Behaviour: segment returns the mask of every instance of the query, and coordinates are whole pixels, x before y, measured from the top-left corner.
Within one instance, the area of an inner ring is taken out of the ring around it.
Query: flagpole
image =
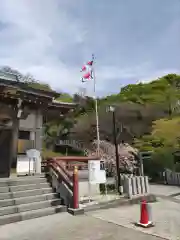
[[[99,126],[99,122],[98,107],[98,103],[96,93],[96,77],[94,67],[94,55],[92,55],[93,62],[93,66],[92,70],[94,83],[94,93],[95,109],[96,125],[97,141],[97,154],[99,158],[100,155],[100,139]]]
[[[94,93],[95,107],[96,123],[97,139],[97,154],[99,158],[100,156],[100,139],[99,124],[99,120],[98,107],[98,103],[96,93],[96,77],[94,69],[94,55],[92,55],[93,65],[92,72],[93,72],[94,88]],[[105,194],[107,197],[107,185],[105,182]],[[91,187],[89,183],[89,193],[91,193]],[[89,195],[90,197],[90,194]]]

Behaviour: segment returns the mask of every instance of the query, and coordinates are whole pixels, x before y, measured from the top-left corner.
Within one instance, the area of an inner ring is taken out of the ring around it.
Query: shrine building
[[[26,150],[34,148],[40,151],[42,150],[43,134],[43,123],[50,120],[59,118],[66,114],[71,110],[75,108],[75,103],[66,103],[55,101],[55,99],[61,95],[54,91],[48,90],[42,90],[34,88],[26,83],[19,82],[17,76],[12,74],[0,72],[0,178],[10,177],[11,171],[12,166],[16,166],[17,160],[18,155],[26,153]]]

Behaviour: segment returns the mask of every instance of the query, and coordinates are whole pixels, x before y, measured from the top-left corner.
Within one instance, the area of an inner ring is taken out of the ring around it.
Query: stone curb
[[[82,208],[77,209],[69,208],[68,207],[67,212],[74,216],[81,215],[85,214],[84,213],[84,209]]]
[[[145,196],[141,196],[131,199],[124,199],[126,198],[117,199],[106,202],[96,204],[84,207],[84,211],[87,212],[94,211],[102,209],[116,208],[117,207],[126,206],[135,204],[139,204],[143,199],[147,201],[148,203],[152,203],[157,201],[156,196],[154,194],[150,194]]]

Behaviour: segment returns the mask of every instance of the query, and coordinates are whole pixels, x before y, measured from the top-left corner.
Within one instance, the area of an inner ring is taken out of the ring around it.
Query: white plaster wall
[[[20,121],[19,125],[20,129],[24,129],[22,130],[28,129],[26,130],[34,129],[36,124],[36,115],[34,111],[33,113],[29,114],[27,118],[25,119],[20,119]]]
[[[85,197],[92,196],[90,197],[96,196],[100,194],[99,185],[100,184],[90,185],[90,189],[89,187],[89,183],[88,180],[86,181],[79,181],[79,199],[83,198],[81,197]]]

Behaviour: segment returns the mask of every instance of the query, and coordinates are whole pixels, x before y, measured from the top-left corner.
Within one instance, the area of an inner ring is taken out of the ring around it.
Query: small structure
[[[17,76],[12,74],[4,73],[0,72],[0,177],[10,177],[11,167],[16,166],[18,154],[25,154],[26,150],[34,148],[40,151],[42,150],[42,143],[43,125],[44,121],[55,119],[67,113],[67,112],[75,107],[75,104],[71,103],[63,103],[54,101],[60,94],[50,90],[48,91],[44,90],[36,89],[30,86],[26,83],[19,82]]]
[[[65,204],[68,205],[71,201],[73,189],[74,184],[72,180],[73,172],[72,170],[79,167],[85,163],[88,165],[88,169],[80,170],[78,172],[78,202],[92,198],[100,195],[100,189],[99,184],[106,183],[105,169],[101,168],[100,165],[101,159],[96,156],[92,157],[78,156],[67,156],[65,157],[58,157],[50,159],[47,162],[49,169],[50,180],[55,191],[61,194],[61,198],[63,199]]]

